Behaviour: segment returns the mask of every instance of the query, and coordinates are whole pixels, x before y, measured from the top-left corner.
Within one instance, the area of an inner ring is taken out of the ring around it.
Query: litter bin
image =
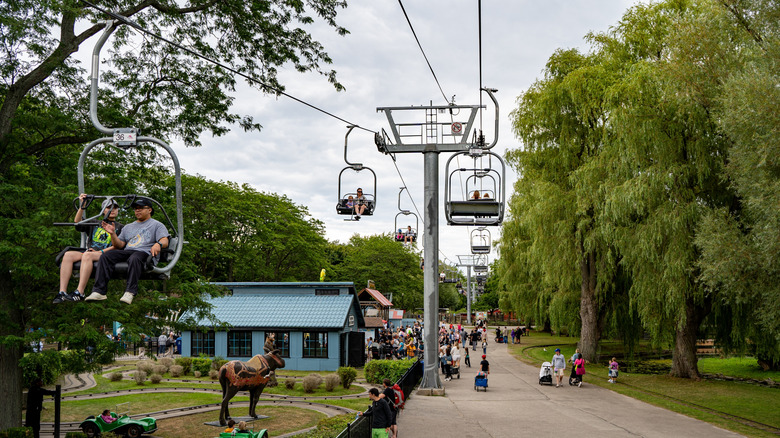
[[[182,339],[180,336],[176,338],[175,343],[175,354],[181,354]]]

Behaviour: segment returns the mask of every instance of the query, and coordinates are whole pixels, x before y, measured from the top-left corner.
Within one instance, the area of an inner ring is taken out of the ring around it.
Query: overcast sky
[[[237,94],[234,111],[252,116],[265,127],[262,132],[245,133],[239,128],[220,138],[205,137],[201,148],[186,148],[181,144],[173,143],[185,172],[213,179],[247,183],[261,191],[287,194],[296,203],[308,206],[311,215],[325,223],[328,240],[347,241],[353,234],[368,235],[393,231],[401,182],[390,158],[377,152],[372,134],[355,129],[350,136],[349,160],[363,163],[376,171],[378,182],[376,213],[358,222],[346,222],[336,212],[338,174],[346,165],[343,160],[345,124],[284,97],[268,96],[242,85]],[[389,129],[385,115],[376,112],[376,107],[445,104],[396,0],[354,0],[340,13],[337,21],[351,32],[342,38],[326,26],[312,26],[312,33],[324,44],[346,92],[338,92],[319,75],[282,71],[280,76],[289,93],[370,130]],[[484,0],[482,14],[483,86],[497,88],[500,110],[499,143],[494,150],[503,156],[505,150],[521,147],[510,131],[509,116],[517,97],[541,76],[546,60],[557,48],[589,50],[583,38],[588,32],[607,32],[636,1],[622,0],[583,1],[579,0]],[[455,95],[456,104],[475,105],[479,103],[478,25],[476,0],[407,0],[403,3],[446,96]],[[440,249],[451,263],[457,255],[470,253],[468,227],[445,226],[443,204],[440,200]],[[423,154],[399,154],[396,161],[418,208],[422,211],[423,187]],[[372,192],[373,179],[365,172],[345,171],[345,188],[362,187]],[[492,139],[493,109],[490,105],[484,116],[487,138]],[[440,155],[440,182],[443,197],[444,166],[450,154]],[[517,175],[507,174],[507,187],[510,192]],[[406,194],[402,199],[402,208],[414,210]],[[398,227],[411,224],[402,216]],[[494,239],[501,230],[491,227]]]

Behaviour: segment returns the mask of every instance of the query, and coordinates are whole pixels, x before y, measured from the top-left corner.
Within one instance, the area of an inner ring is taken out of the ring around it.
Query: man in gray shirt
[[[556,348],[555,353],[551,361],[554,369],[554,374],[557,380],[556,387],[559,387],[562,383],[564,375],[564,371],[566,366],[566,362],[565,358],[561,353],[560,349]]]
[[[138,290],[138,280],[143,272],[146,259],[150,254],[155,264],[159,261],[160,251],[168,246],[169,240],[169,233],[163,224],[151,217],[153,213],[153,203],[147,198],[138,198],[130,205],[134,210],[136,221],[123,227],[119,235],[115,234],[115,228],[113,224],[103,222],[102,227],[109,233],[114,250],[104,254],[98,261],[96,277],[92,292],[84,301],[96,301],[105,300],[108,282],[118,262],[128,262],[128,269],[126,291],[120,301],[127,304],[131,304]]]

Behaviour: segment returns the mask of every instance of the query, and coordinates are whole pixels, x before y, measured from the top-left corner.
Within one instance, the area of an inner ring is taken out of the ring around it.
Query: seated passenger
[[[238,424],[237,429],[238,427],[238,433],[250,433],[250,431],[248,429],[247,423],[244,421],[240,421]]]
[[[357,188],[357,196],[355,199],[356,201],[354,207],[356,215],[359,217],[364,214],[367,207],[367,201],[363,193],[362,188]]]
[[[224,431],[224,432],[229,433],[233,432],[235,428],[235,421],[232,419],[230,419],[227,424],[227,428]]]
[[[354,207],[354,199],[352,195],[350,195],[347,200],[346,205],[349,209],[353,209]]]
[[[102,226],[93,225],[88,228],[88,237],[87,248],[86,252],[76,251],[67,251],[62,258],[60,268],[60,287],[59,292],[52,303],[57,304],[67,301],[80,301],[84,299],[84,291],[92,273],[93,265],[104,253],[113,249],[109,233]],[[102,205],[102,211],[106,222],[114,224],[118,233],[122,230],[122,224],[115,222],[118,212],[118,205],[112,200],[105,200]],[[77,289],[68,294],[66,291],[73,271],[73,267],[76,262],[81,262]],[[75,224],[82,220],[84,211],[82,207],[87,194],[81,194],[79,197],[80,203],[74,220]]]
[[[489,199],[491,198],[490,194],[486,193],[483,194],[483,199]]]
[[[97,269],[97,273],[92,292],[84,301],[105,301],[108,283],[117,263],[122,262],[128,262],[126,290],[120,301],[127,304],[131,304],[138,290],[138,280],[143,272],[145,260],[149,254],[153,257],[153,263],[157,264],[162,249],[167,247],[169,242],[169,234],[164,224],[151,217],[154,211],[152,202],[146,198],[138,198],[130,205],[134,210],[137,221],[127,225],[117,235],[115,225],[104,221],[101,226],[110,234],[111,242],[115,249],[99,259]]]
[[[404,240],[405,242],[405,236],[401,229],[399,228],[397,231],[396,237],[396,241],[400,241]]]
[[[479,200],[480,198],[480,192],[477,190],[475,190],[472,195],[471,200]]]
[[[404,234],[404,242],[408,242],[410,243],[414,241],[415,235],[415,231],[410,227],[412,226],[408,226],[407,229]]]
[[[107,409],[102,412],[102,413],[100,417],[105,423],[109,424],[117,420],[113,417],[108,409]]]

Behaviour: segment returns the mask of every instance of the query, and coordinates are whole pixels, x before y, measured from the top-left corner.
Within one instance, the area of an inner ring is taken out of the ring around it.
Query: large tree
[[[106,17],[76,0],[0,2],[0,179],[0,199],[6,207],[0,215],[0,375],[0,390],[5,402],[0,414],[0,429],[19,425],[21,417],[22,376],[19,366],[26,327],[46,327],[49,335],[71,349],[108,347],[98,334],[98,327],[118,319],[138,332],[148,320],[146,313],[161,315],[198,305],[198,283],[185,284],[166,300],[142,300],[128,309],[112,305],[54,309],[48,304],[57,279],[51,256],[70,239],[51,229],[51,222],[65,220],[72,214],[61,207],[69,205],[75,194],[75,167],[79,146],[99,136],[88,121],[87,76],[73,55],[103,30]],[[266,93],[283,89],[277,78],[277,67],[290,62],[299,72],[318,71],[339,90],[334,72],[320,68],[331,61],[321,45],[303,28],[317,17],[342,34],[347,32],[334,22],[338,9],[346,6],[343,1],[327,0],[248,2],[237,0],[197,0],[178,2],[163,0],[106,0],[93,2],[235,68],[257,79],[249,84]],[[200,133],[224,134],[233,122],[248,130],[261,128],[251,117],[229,111],[236,80],[233,74],[189,55],[152,37],[139,37],[121,23],[115,23],[111,50],[103,49],[111,69],[101,76],[99,117],[107,126],[139,126],[143,133],[164,138],[179,137],[188,145],[197,145]],[[108,182],[92,186],[116,191],[112,193],[142,192],[151,187],[130,183],[122,178],[143,176],[137,173],[122,173],[109,166],[94,174]],[[113,163],[128,161],[114,157]]]

